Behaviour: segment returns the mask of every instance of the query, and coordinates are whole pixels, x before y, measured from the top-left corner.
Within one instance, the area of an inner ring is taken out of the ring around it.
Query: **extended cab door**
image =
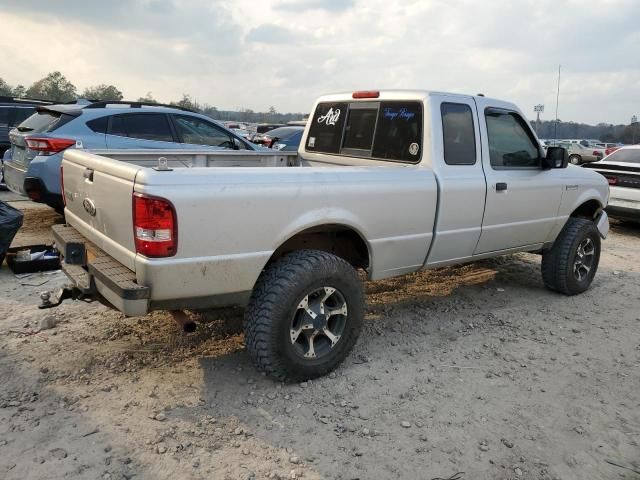
[[[520,112],[501,105],[496,106],[483,98],[476,98],[480,120],[484,169],[487,183],[487,191],[481,237],[474,253],[478,254],[544,243],[556,222],[562,195],[563,182],[556,170],[543,170],[541,164],[542,150],[528,123]]]
[[[438,213],[436,234],[427,261],[427,265],[434,266],[453,263],[472,256],[480,237],[485,202],[486,186],[481,157],[481,139],[475,102],[472,97],[451,96],[439,94],[430,96],[431,126],[432,135],[431,142],[432,149],[431,164],[437,176],[439,187]]]

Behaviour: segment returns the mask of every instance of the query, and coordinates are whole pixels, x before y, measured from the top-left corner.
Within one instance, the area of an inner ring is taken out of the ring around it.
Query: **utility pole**
[[[559,96],[560,88],[561,66],[562,65],[559,65],[558,70],[557,91],[556,105],[555,118],[554,135],[554,139],[557,139],[558,114]]]

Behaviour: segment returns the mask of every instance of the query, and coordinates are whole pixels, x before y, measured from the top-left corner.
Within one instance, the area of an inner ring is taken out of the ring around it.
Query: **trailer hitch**
[[[40,294],[41,303],[38,308],[45,309],[56,307],[62,303],[65,299],[82,300],[88,302],[92,302],[94,299],[87,295],[80,289],[73,285],[69,284],[52,291],[45,291]]]

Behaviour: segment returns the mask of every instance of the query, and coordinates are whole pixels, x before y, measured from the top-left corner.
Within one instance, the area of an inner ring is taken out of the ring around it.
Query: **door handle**
[[[496,191],[506,191],[507,189],[507,183],[505,182],[499,182],[495,184]]]
[[[83,177],[90,182],[94,182],[93,181],[94,170],[90,168],[86,167],[83,173]]]

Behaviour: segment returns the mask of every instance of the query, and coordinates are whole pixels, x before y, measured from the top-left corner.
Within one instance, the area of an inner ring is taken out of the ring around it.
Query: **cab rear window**
[[[306,144],[306,151],[414,163],[419,161],[421,156],[422,128],[422,108],[420,102],[386,101],[339,103],[320,103],[314,113]]]

